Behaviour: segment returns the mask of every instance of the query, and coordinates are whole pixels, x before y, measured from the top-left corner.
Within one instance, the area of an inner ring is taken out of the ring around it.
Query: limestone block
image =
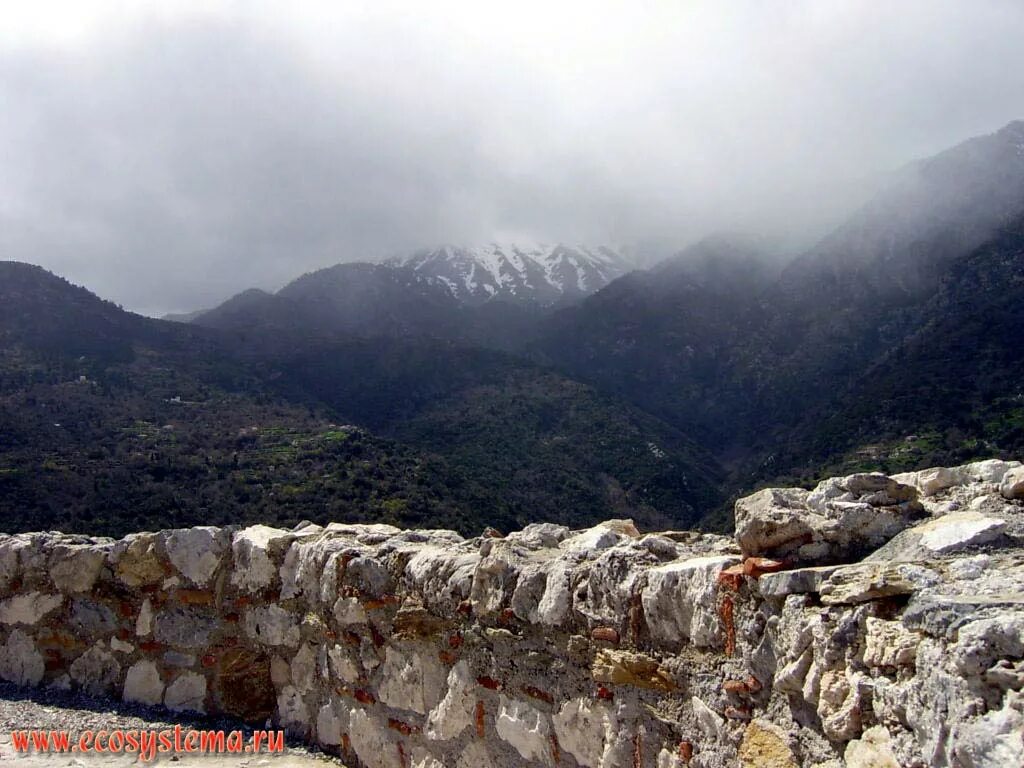
[[[920,637],[917,633],[906,629],[900,621],[887,621],[873,617],[867,617],[866,624],[865,649],[863,659],[866,665],[874,667],[889,667],[910,666],[914,664]]]
[[[103,642],[97,642],[71,664],[69,671],[72,679],[84,690],[93,695],[107,695],[117,681],[121,670],[120,663],[107,649]]]
[[[62,595],[56,594],[47,594],[33,591],[28,593],[15,595],[0,602],[0,623],[7,624],[22,624],[30,626],[37,624],[43,617],[59,608],[63,603],[64,599]]]
[[[264,645],[277,646],[295,647],[299,644],[300,636],[298,616],[275,604],[265,606],[258,606],[250,609],[246,612],[244,625],[246,634],[254,640]]]
[[[234,562],[231,583],[243,591],[252,593],[274,585],[279,577],[279,561],[283,559],[284,552],[295,536],[290,532],[264,525],[254,525],[237,532],[232,539],[232,549]]]
[[[207,688],[206,678],[200,674],[187,672],[178,677],[167,687],[164,698],[164,705],[173,711],[193,711],[201,713],[205,712],[205,700]]]
[[[24,686],[35,686],[39,684],[44,676],[45,664],[43,657],[37,648],[31,636],[19,629],[14,629],[8,637],[4,645],[0,647],[0,678]]]
[[[469,726],[473,723],[476,703],[475,684],[468,662],[461,660],[448,673],[446,694],[436,707],[430,711],[424,732],[427,738],[433,740],[447,740],[456,738]]]
[[[606,752],[606,743],[611,740],[618,729],[616,714],[613,708],[607,704],[580,697],[566,701],[552,718],[553,727],[561,749],[572,755],[578,764],[587,768],[600,768]]]
[[[210,526],[204,526],[165,532],[161,534],[168,557],[177,570],[197,586],[206,586],[221,563],[226,549],[226,538],[221,529]]]
[[[398,648],[390,644],[385,650],[385,659],[380,671],[379,699],[386,704],[397,709],[409,710],[425,715],[438,704],[448,673],[431,648],[427,646],[420,648]]]
[[[48,565],[48,570],[52,581],[59,591],[70,593],[88,592],[92,589],[105,563],[108,547],[101,545],[83,545],[61,544],[51,548]]]
[[[123,691],[123,700],[137,702],[153,706],[160,704],[163,698],[164,688],[159,669],[155,663],[149,660],[143,660],[137,662],[128,669],[125,679]]]
[[[520,755],[526,760],[536,761],[546,765],[553,765],[553,757],[551,749],[551,724],[548,716],[525,701],[508,698],[503,693],[500,697],[499,711],[495,722],[495,729],[498,736],[513,746]]]
[[[663,669],[658,661],[647,655],[624,650],[610,649],[600,649],[596,655],[592,668],[593,679],[597,682],[631,685],[638,687],[669,692],[675,689],[675,685],[670,675]]]
[[[1024,499],[1024,467],[1016,467],[1007,471],[1003,477],[999,487],[1000,493],[1004,498],[1012,500],[1019,500]]]
[[[118,579],[128,586],[135,587],[159,583],[165,578],[166,574],[157,550],[156,534],[142,533],[128,536],[114,544],[109,557],[114,566],[115,573]]]
[[[160,613],[155,617],[153,633],[156,641],[186,649],[205,649],[210,643],[212,637],[219,627],[217,619],[192,609],[170,608]]]
[[[368,768],[405,768],[401,763],[396,744],[392,738],[392,733],[378,717],[362,709],[356,709],[351,712],[349,734],[352,746],[361,762]],[[482,763],[477,766],[488,765]]]
[[[277,698],[277,709],[280,724],[290,731],[302,734],[306,733],[309,729],[311,722],[309,710],[300,691],[290,685],[284,687]]]
[[[722,644],[720,621],[717,610],[718,604],[717,576],[723,569],[739,563],[739,558],[728,556],[710,556],[674,562],[647,570],[647,583],[641,594],[641,598],[647,625],[653,639],[663,646],[676,648],[687,642],[699,647],[714,647]]]

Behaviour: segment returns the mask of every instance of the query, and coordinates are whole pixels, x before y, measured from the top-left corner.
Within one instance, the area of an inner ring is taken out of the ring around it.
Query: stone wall
[[[813,491],[775,488],[738,501],[736,539],[682,531],[640,535],[629,521],[611,521],[582,532],[548,524],[467,540],[449,531],[407,531],[372,525],[305,526],[295,530],[198,528],[137,534],[118,541],[48,533],[22,534],[0,538],[0,677],[28,686],[76,687],[178,710],[226,713],[261,722],[269,718],[359,765],[381,768],[528,766],[675,768],[682,766],[1007,766],[1024,764],[1024,469],[1017,463],[992,461],[899,476],[859,475],[825,481]]]

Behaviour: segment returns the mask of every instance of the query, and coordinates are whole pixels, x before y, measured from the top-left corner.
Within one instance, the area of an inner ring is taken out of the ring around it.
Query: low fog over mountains
[[[0,263],[0,510],[18,525],[115,530],[210,520],[380,519],[407,525],[454,526],[467,531],[544,519],[574,524],[627,515],[655,527],[722,526],[730,497],[767,482],[809,482],[818,476],[859,469],[899,470],[1021,452],[1024,443],[1024,123],[1015,122],[906,168],[892,185],[786,266],[748,240],[722,236],[707,239],[648,269],[631,269],[627,259],[612,250],[566,246],[442,248],[380,263],[346,263],[300,276],[275,294],[253,288],[183,324],[135,316],[35,266]]]

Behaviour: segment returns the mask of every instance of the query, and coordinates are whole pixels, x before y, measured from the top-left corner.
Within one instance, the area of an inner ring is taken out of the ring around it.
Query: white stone
[[[207,526],[170,531],[165,538],[165,545],[168,556],[174,566],[187,578],[198,586],[205,586],[219,566],[225,550],[225,544],[219,528]]]
[[[101,640],[91,647],[71,664],[69,671],[73,680],[89,693],[93,695],[103,695],[108,693],[120,674],[120,665],[116,658],[108,651]]]
[[[907,629],[898,621],[888,621],[868,616],[866,624],[866,639],[863,660],[866,665],[874,667],[893,667],[913,665],[916,658],[917,649],[920,642],[920,635]]]
[[[308,708],[300,691],[290,685],[284,687],[277,697],[277,709],[280,722],[285,728],[302,733],[309,729],[310,717]]]
[[[351,713],[349,733],[352,746],[361,762],[368,768],[405,768],[400,762],[396,744],[391,740],[391,735],[385,725],[376,717],[362,709],[356,709]],[[473,768],[483,768],[482,764]]]
[[[63,596],[58,594],[46,594],[38,592],[30,592],[28,593],[15,595],[0,602],[0,623],[33,625],[39,622],[42,618],[62,605],[64,600]]]
[[[278,567],[274,563],[272,550],[284,550],[286,544],[295,538],[293,533],[263,525],[254,525],[236,533],[233,538],[232,545],[234,564],[231,582],[242,591],[255,592],[272,585],[278,575]]]
[[[186,672],[177,678],[167,687],[164,698],[164,706],[173,711],[193,711],[201,713],[205,712],[205,699],[207,686],[205,677],[199,674]]]
[[[959,628],[956,644],[953,649],[953,657],[956,665],[962,674],[969,676],[979,675],[1001,658],[1015,659],[1024,658],[1024,613],[1011,613],[1004,615],[980,619],[968,623]]]
[[[889,733],[884,726],[879,725],[866,729],[858,740],[849,741],[844,754],[845,768],[901,768],[890,745],[891,738]]]
[[[339,625],[344,626],[367,623],[368,619],[365,609],[358,599],[354,597],[339,597],[334,604],[333,609],[333,614]]]
[[[720,738],[725,723],[724,718],[713,710],[704,702],[699,698],[694,695],[691,699],[691,704],[699,727],[705,739],[716,741]]]
[[[740,562],[739,558],[730,556],[711,556],[678,561],[650,569],[647,573],[647,584],[641,594],[644,613],[652,638],[663,645],[677,647],[687,641],[698,647],[711,647],[721,644],[721,635],[717,610],[717,576],[723,569]]]
[[[336,746],[342,744],[342,736],[348,729],[348,710],[332,697],[332,701],[322,705],[318,711],[316,722],[316,731],[318,743],[325,745]]]
[[[409,710],[425,715],[437,704],[447,677],[447,671],[430,648],[425,648],[421,651],[407,649],[403,651],[389,645],[385,652],[385,660],[380,671],[381,680],[378,698],[384,703],[397,709]]]
[[[52,550],[48,564],[48,573],[56,588],[62,592],[79,593],[90,591],[97,580],[106,558],[106,550],[100,546],[87,544],[79,545],[61,544]]]
[[[958,469],[965,471],[967,475],[976,481],[999,484],[1010,470],[1021,467],[1021,462],[1017,461],[1008,462],[996,459],[991,459],[967,464]]]
[[[550,739],[551,726],[547,715],[523,700],[511,699],[502,694],[500,698],[498,714],[494,725],[498,736],[513,746],[524,759],[536,761],[550,766],[553,762]]]
[[[303,644],[292,660],[290,667],[290,676],[293,684],[298,691],[303,694],[309,693],[313,689],[316,678],[316,657],[309,644]]]
[[[110,641],[111,649],[117,652],[128,654],[134,652],[135,648],[132,644],[123,641],[116,637],[112,637]]]
[[[128,669],[123,687],[123,700],[137,702],[153,706],[160,704],[163,698],[164,688],[159,669],[153,661],[143,660],[137,662]]]
[[[963,484],[967,478],[966,473],[961,472],[954,468],[937,467],[919,471],[915,483],[923,496],[930,497],[948,488]]]
[[[476,700],[474,693],[474,680],[468,663],[463,660],[457,663],[448,674],[446,695],[430,713],[424,733],[429,740],[449,740],[457,737],[473,722]]]
[[[586,768],[600,768],[606,752],[606,744],[613,736],[618,727],[615,714],[611,707],[603,703],[581,697],[566,701],[552,718],[553,726],[560,748],[571,754],[578,763]]]
[[[146,598],[141,605],[135,628],[136,635],[142,637],[149,635],[152,631],[153,614],[152,605],[150,599]]]
[[[255,607],[248,610],[245,617],[245,631],[248,636],[262,645],[295,647],[299,644],[300,636],[300,630],[298,620],[295,615],[276,604]]]
[[[343,647],[339,645],[333,645],[327,652],[331,674],[336,678],[347,683],[354,683],[358,680],[360,675],[359,668],[356,662],[352,660],[347,650]]]
[[[14,629],[3,646],[0,646],[0,677],[15,684],[25,686],[35,686],[39,684],[44,676],[45,664],[43,657],[36,647],[34,642],[30,636],[19,629]]]
[[[446,768],[446,766],[429,752],[421,747],[414,747],[410,756],[410,768]]]
[[[965,547],[985,544],[1000,536],[1007,527],[1007,522],[1003,519],[985,516],[976,512],[954,512],[916,527],[914,530],[921,533],[921,545],[934,552],[941,553],[959,550]]]
[[[1004,498],[1012,500],[1017,499],[1024,499],[1024,467],[1017,467],[1007,471],[1001,481],[999,491]]]

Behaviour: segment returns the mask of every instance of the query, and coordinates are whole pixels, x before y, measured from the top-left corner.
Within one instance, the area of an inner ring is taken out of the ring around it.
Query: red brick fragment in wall
[[[501,611],[499,618],[499,623],[506,626],[512,624],[515,619],[515,614],[511,608],[506,608]]]
[[[147,653],[152,653],[163,649],[163,644],[156,641],[146,641],[139,643],[139,649]]]
[[[350,630],[346,630],[344,636],[345,643],[350,646],[359,646],[361,643],[361,639],[359,635],[355,632]]]
[[[629,611],[629,630],[630,636],[634,644],[638,643],[643,621],[643,612],[640,593],[632,595]]]
[[[454,665],[458,658],[457,654],[443,650],[438,652],[438,657],[441,662],[448,666]]]
[[[400,601],[398,597],[393,595],[385,595],[379,598],[368,600],[364,603],[364,607],[368,610],[376,610],[399,603]]]
[[[401,742],[397,742],[397,748],[399,764],[401,768],[407,768],[408,763],[403,745]]]
[[[752,710],[748,707],[738,707],[730,706],[725,709],[723,713],[726,717],[731,719],[748,720],[752,719]]]
[[[458,604],[457,610],[461,615],[467,616],[471,615],[472,611],[472,603],[468,600],[463,600]]]
[[[209,653],[202,656],[201,661],[202,666],[207,668],[213,666],[217,663],[217,659],[216,655],[212,653]]]
[[[719,586],[732,591],[738,591],[742,585],[744,577],[743,565],[739,564],[724,569],[719,572],[717,579]]]
[[[409,724],[394,718],[388,718],[388,727],[406,736],[415,735],[421,733],[421,727]]]
[[[719,605],[719,614],[725,634],[725,644],[724,651],[727,656],[731,656],[735,653],[736,633],[734,621],[734,605],[732,597],[728,595],[723,595],[720,600]]]
[[[762,557],[748,557],[743,564],[743,571],[745,575],[757,578],[763,574],[776,572],[784,569],[788,567],[788,562]]]
[[[722,685],[722,690],[728,693],[741,695],[747,693],[747,687],[745,682],[741,680],[726,680]]]
[[[550,738],[553,761],[555,765],[559,765],[561,761],[561,757],[560,746],[556,734],[552,734],[548,737]]]
[[[119,603],[118,610],[119,613],[122,618],[129,618],[133,616],[135,612],[134,606],[129,602],[123,601]]]
[[[689,763],[693,755],[693,743],[687,740],[682,740],[678,746],[678,753],[681,760],[685,763]]]
[[[483,687],[492,690],[501,690],[501,682],[489,676],[481,676],[477,678],[477,683]]]
[[[553,698],[550,694],[543,690],[534,686],[528,685],[524,685],[521,690],[527,695],[531,697],[545,702],[549,704],[553,704]]]
[[[380,632],[375,625],[371,623],[369,626],[373,644],[377,648],[381,648],[385,645],[386,641],[384,637]]]
[[[601,626],[594,628],[591,633],[592,639],[611,643],[618,644],[619,640],[619,634],[614,628]]]
[[[614,695],[612,691],[603,685],[598,687],[596,693],[596,698],[603,700],[610,701],[614,699]]]
[[[463,638],[461,634],[457,632],[448,637],[448,644],[450,648],[455,649],[460,647],[463,643]]]
[[[641,733],[637,732],[634,737],[633,762],[633,768],[643,768],[642,749],[642,744]]]
[[[376,703],[376,700],[372,693],[369,692],[364,689],[356,689],[354,692],[354,698],[359,702],[363,704],[371,705]]]
[[[483,701],[478,700],[476,704],[475,719],[475,723],[477,735],[479,738],[483,738],[485,734],[485,706]]]

